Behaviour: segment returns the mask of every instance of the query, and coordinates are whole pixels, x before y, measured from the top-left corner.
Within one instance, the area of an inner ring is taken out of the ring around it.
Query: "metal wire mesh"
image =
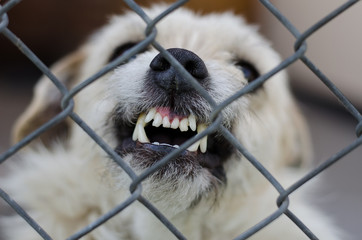
[[[295,37],[294,53],[269,72],[245,87],[223,102],[217,105],[209,95],[179,62],[155,40],[157,23],[167,15],[184,4],[186,0],[177,1],[164,12],[154,19],[150,19],[144,12],[141,7],[131,0],[124,0],[143,20],[147,25],[145,38],[128,52],[106,66],[98,72],[75,87],[69,90],[56,78],[48,67],[13,33],[7,28],[9,20],[7,14],[9,10],[17,5],[22,0],[10,0],[4,6],[0,6],[0,33],[7,38],[48,77],[63,95],[62,104],[62,112],[23,139],[0,155],[0,164],[7,160],[31,141],[53,126],[69,117],[77,124],[127,173],[132,181],[130,188],[131,194],[129,198],[101,217],[68,238],[69,239],[78,239],[87,234],[137,201],[144,205],[151,212],[179,239],[185,239],[181,232],[154,206],[142,195],[142,181],[155,172],[196,141],[218,129],[222,132],[227,140],[250,161],[253,166],[271,183],[280,194],[277,200],[278,209],[269,216],[245,232],[241,233],[236,239],[246,239],[254,234],[272,222],[281,215],[285,214],[311,239],[318,239],[288,208],[289,202],[288,196],[303,185],[362,144],[362,116],[346,97],[305,55],[306,51],[306,40],[313,34],[334,18],[359,1],[351,0],[346,2],[302,33],[298,31],[282,13],[269,0],[259,0]],[[124,61],[136,54],[149,44],[153,45],[192,85],[209,103],[213,108],[211,115],[213,122],[205,131],[189,140],[142,173],[138,176],[123,159],[96,134],[73,110],[73,97],[83,89]],[[330,90],[346,109],[357,121],[355,141],[325,161],[287,189],[283,188],[270,172],[241,145],[229,131],[221,125],[221,111],[235,100],[257,88],[275,74],[297,61],[301,60]],[[0,187],[0,196],[8,204],[32,227],[36,230],[43,239],[52,239],[32,217],[4,191]]]

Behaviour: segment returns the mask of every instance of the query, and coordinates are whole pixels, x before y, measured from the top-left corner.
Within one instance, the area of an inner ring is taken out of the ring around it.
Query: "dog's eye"
[[[138,43],[134,42],[129,42],[124,44],[123,44],[117,47],[113,52],[108,62],[110,62],[114,60],[118,57],[120,56],[128,50],[133,47]],[[128,61],[133,59],[137,56],[136,55],[127,60]]]
[[[236,67],[237,67],[243,72],[244,76],[248,81],[249,83],[258,78],[260,75],[259,73],[253,65],[248,62],[247,62],[243,60],[239,60],[239,61],[235,63]]]

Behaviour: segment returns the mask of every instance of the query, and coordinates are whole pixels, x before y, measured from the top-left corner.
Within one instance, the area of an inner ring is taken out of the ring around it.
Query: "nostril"
[[[151,61],[150,66],[150,68],[155,71],[165,71],[170,68],[170,63],[160,54],[159,54]]]
[[[197,79],[203,79],[207,77],[208,76],[208,72],[206,67],[204,63],[201,59],[194,59],[192,60],[187,62],[184,66],[187,71],[194,77]],[[202,61],[199,61],[200,60]]]

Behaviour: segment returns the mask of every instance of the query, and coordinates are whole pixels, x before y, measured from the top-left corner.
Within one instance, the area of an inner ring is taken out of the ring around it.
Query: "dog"
[[[155,47],[149,45],[138,53],[80,91],[74,98],[74,111],[91,128],[139,175],[184,144],[188,140],[207,130],[214,121],[211,117],[213,106]],[[219,128],[189,146],[170,161],[142,181],[141,195],[151,203],[188,239],[232,239],[254,226],[278,209],[276,202],[278,192],[235,146],[229,142]],[[129,198],[131,177],[117,164],[72,120],[68,118],[46,132],[19,153],[21,160],[11,164],[12,171],[0,181],[5,190],[55,239],[64,239],[75,233]],[[231,13],[196,14],[181,7],[156,24],[157,31],[156,40],[173,58],[177,60],[218,105],[278,65],[281,61],[279,56],[258,32],[256,27],[248,25],[242,18]],[[235,100],[221,111],[220,125],[226,129],[283,185],[289,186],[302,175],[311,158],[310,143],[307,126],[290,92],[286,72],[280,71],[259,87]],[[80,48],[54,65],[51,69],[67,88],[72,88],[97,72],[108,63],[125,54],[144,39],[145,23],[134,12],[127,12],[122,15],[113,17],[107,25],[98,31]],[[175,239],[174,235],[144,206],[136,201],[111,219],[82,238],[107,240],[118,239]],[[42,77],[36,86],[33,101],[15,125],[14,140],[18,141],[61,112],[61,93],[46,77]],[[290,194],[291,211],[321,239],[340,240],[337,229],[328,218],[307,203],[305,194],[297,193]],[[249,239],[309,239],[288,217],[283,215],[253,235]],[[39,239],[39,235],[18,216],[3,217],[2,225],[7,239]],[[144,10],[152,19],[167,8],[162,4]]]

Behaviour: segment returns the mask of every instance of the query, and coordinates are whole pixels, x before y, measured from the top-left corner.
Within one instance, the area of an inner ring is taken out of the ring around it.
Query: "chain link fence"
[[[130,188],[131,194],[129,198],[95,221],[67,239],[79,239],[98,227],[137,201],[145,206],[150,211],[179,239],[185,239],[181,232],[154,206],[142,195],[141,183],[149,176],[166,164],[195,141],[196,141],[218,129],[231,144],[246,157],[255,168],[273,185],[280,195],[277,200],[278,209],[269,216],[245,232],[241,233],[236,239],[247,239],[283,214],[290,218],[310,239],[318,239],[288,208],[289,202],[288,196],[307,182],[357,148],[362,144],[362,116],[341,91],[305,55],[307,50],[306,43],[309,37],[334,18],[339,15],[359,1],[351,0],[346,2],[302,33],[297,30],[291,23],[270,1],[260,0],[263,6],[269,10],[285,27],[295,38],[294,53],[269,72],[245,87],[223,102],[217,105],[209,95],[177,61],[159,44],[155,40],[157,24],[164,17],[187,2],[183,0],[177,1],[164,12],[154,19],[150,19],[144,12],[141,7],[131,0],[123,0],[126,4],[142,18],[147,25],[145,39],[115,61],[110,63],[98,72],[75,87],[69,90],[57,79],[46,65],[7,27],[9,22],[7,12],[18,4],[22,0],[10,0],[0,7],[0,33],[8,39],[48,77],[63,95],[62,104],[62,112],[0,155],[0,165],[48,129],[69,117],[77,124],[127,173],[132,181]],[[210,104],[214,108],[211,117],[213,123],[195,139],[190,140],[139,175],[134,172],[112,148],[107,145],[73,110],[73,97],[87,86],[114,68],[120,63],[130,58],[150,44],[160,51],[164,56],[192,85]],[[241,145],[227,129],[222,126],[220,113],[225,107],[262,84],[275,74],[299,60],[303,62],[325,85],[335,96],[349,113],[357,120],[355,141],[322,163],[285,190],[270,172]],[[52,239],[32,217],[4,191],[0,187],[0,196],[10,206],[44,239]]]

